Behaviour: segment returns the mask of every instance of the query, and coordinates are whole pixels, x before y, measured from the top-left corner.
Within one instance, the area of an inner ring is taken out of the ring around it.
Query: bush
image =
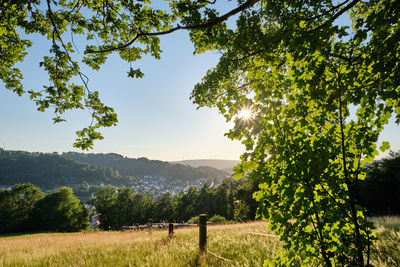
[[[199,216],[193,216],[195,217],[191,217],[188,221],[188,223],[199,223]]]
[[[208,222],[217,223],[225,223],[227,222],[226,218],[220,215],[216,215],[212,216],[209,220],[208,218]],[[188,223],[199,223],[199,216],[193,216],[195,217],[191,217],[188,221]]]
[[[220,215],[215,215],[213,216],[209,219],[209,222],[216,223],[225,223],[228,221],[225,219],[226,218]]]

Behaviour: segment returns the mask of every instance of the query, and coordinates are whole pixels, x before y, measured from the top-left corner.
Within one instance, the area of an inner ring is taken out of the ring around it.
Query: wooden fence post
[[[174,232],[174,227],[173,223],[169,223],[169,237],[173,237],[172,236]]]
[[[202,252],[206,250],[207,240],[207,215],[205,214],[200,214],[199,217],[199,247]]]

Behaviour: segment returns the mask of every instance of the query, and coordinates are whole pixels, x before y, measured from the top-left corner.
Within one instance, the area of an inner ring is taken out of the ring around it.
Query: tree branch
[[[347,11],[357,4],[357,3],[361,1],[362,0],[353,0],[353,1],[349,3],[349,4],[339,11],[329,19],[325,22],[319,26],[307,32],[311,32],[318,31],[327,26],[328,24],[333,22],[334,21],[340,16]]]
[[[166,35],[174,32],[178,30],[192,30],[208,28],[216,25],[228,19],[232,16],[248,8],[261,0],[248,0],[248,1],[236,8],[230,11],[224,15],[215,19],[214,19],[202,24],[196,25],[181,26],[178,24],[177,26],[166,31],[158,32],[151,32],[147,33],[141,32],[136,35],[132,40],[127,43],[120,46],[109,48],[108,49],[93,51],[95,50],[88,50],[87,53],[105,53],[123,49],[129,46],[139,39],[140,37],[145,36],[153,36]]]
[[[332,7],[332,8],[320,14],[310,18],[304,18],[300,20],[308,21],[317,19],[326,15],[346,4],[347,4],[349,0],[346,0],[346,1],[342,3]]]
[[[350,180],[349,175],[346,164],[347,164],[346,151],[345,141],[344,126],[344,119],[342,109],[343,109],[342,96],[341,80],[341,76],[340,71],[336,70],[338,77],[338,105],[340,120],[339,118],[340,126],[341,143],[342,155],[342,160],[344,176],[345,182],[348,188],[350,203],[351,214],[355,229],[354,228],[356,240],[357,260],[358,266],[363,267],[364,265],[364,261],[361,240],[360,228],[359,226],[356,207],[355,206],[355,202],[353,188],[353,184]]]
[[[78,74],[85,87],[85,88],[90,94],[90,91],[88,85],[89,78],[85,75],[78,69],[77,65],[72,59],[63,41],[59,32],[58,31],[57,26],[54,21],[53,16],[53,12],[51,8],[50,1],[51,0],[47,0],[47,3],[49,18],[53,28],[53,43],[55,43],[54,33],[55,34],[56,34],[63,48],[66,53],[71,64],[73,68]]]

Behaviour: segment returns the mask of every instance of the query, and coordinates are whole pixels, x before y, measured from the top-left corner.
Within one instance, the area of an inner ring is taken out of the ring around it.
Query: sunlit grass
[[[42,234],[6,237],[0,238],[0,266],[155,266],[262,266],[264,260],[273,258],[282,248],[282,244],[277,237],[265,236],[249,234],[244,232],[255,232],[265,234],[272,234],[264,221],[240,224],[207,226],[208,238],[207,249],[216,254],[230,261],[226,261],[208,253],[200,254],[198,247],[198,228],[176,229],[173,238],[169,239],[167,231],[115,232],[98,232],[63,234]],[[379,239],[372,249],[371,262],[374,266],[400,266],[400,217],[370,218],[375,223],[377,228],[375,232]]]
[[[218,258],[208,253],[200,255],[198,247],[198,228],[182,229],[177,229],[172,239],[167,238],[167,231],[119,232],[104,232],[84,233],[68,235],[60,235],[46,234],[8,238],[0,238],[0,266],[231,266],[235,264],[242,266],[261,266],[264,259],[273,257],[280,249],[280,243],[273,237],[266,238],[262,236],[250,235],[230,230],[267,231],[267,224],[262,222],[231,225],[223,226],[208,226],[208,250],[231,260],[230,262]]]
[[[382,216],[378,217],[373,217],[369,218],[369,221],[373,222],[374,224],[377,229],[381,228],[385,228],[397,231],[400,231],[400,216]]]
[[[375,245],[372,249],[372,263],[376,266],[381,266],[385,267],[394,266],[400,266],[400,217],[388,216],[382,217],[374,217],[369,219],[374,223],[376,228],[374,231],[378,239]]]

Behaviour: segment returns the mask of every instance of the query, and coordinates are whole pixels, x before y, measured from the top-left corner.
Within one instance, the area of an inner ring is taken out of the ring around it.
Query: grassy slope
[[[371,219],[374,223],[376,227],[375,231],[374,231],[378,239],[375,245],[372,250],[373,262],[375,266],[400,266],[400,217],[395,217],[385,216],[383,217],[376,217]]]
[[[167,231],[141,232],[97,232],[73,234],[45,234],[0,238],[0,266],[236,266],[262,266],[264,259],[270,259],[281,250],[281,244],[276,237],[270,237],[246,234],[240,231],[264,233],[270,233],[265,222],[253,222],[255,223],[213,226],[208,226],[208,250],[232,261],[225,261],[207,253],[199,256],[198,249],[198,228],[176,230],[174,238],[167,239]],[[376,266],[400,266],[400,217],[375,220],[377,226],[376,233],[380,239],[373,250],[373,259],[372,263]]]
[[[235,262],[227,262],[207,253],[199,257],[198,248],[198,228],[184,229],[176,229],[175,237],[169,240],[167,236],[167,231],[119,232],[98,232],[75,234],[45,234],[16,237],[10,237],[0,238],[0,266],[231,266],[236,262],[241,266],[262,266],[264,259],[271,258],[280,250],[281,246],[276,237],[268,237],[245,234],[237,231],[254,231],[268,233],[267,224],[262,222],[255,223],[218,226],[208,226],[208,249],[218,255],[230,259]]]

